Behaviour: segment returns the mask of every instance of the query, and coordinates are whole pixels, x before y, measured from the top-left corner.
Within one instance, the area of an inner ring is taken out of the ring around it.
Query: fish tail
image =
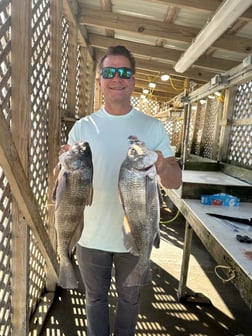
[[[65,261],[60,264],[60,267],[58,281],[58,285],[63,288],[73,289],[78,288],[78,282],[75,273],[74,268],[71,262],[69,261]]]
[[[142,286],[150,284],[152,280],[151,272],[149,267],[148,267],[143,270],[137,265],[136,265],[132,272],[129,274],[124,283],[123,286],[127,287],[138,286]]]

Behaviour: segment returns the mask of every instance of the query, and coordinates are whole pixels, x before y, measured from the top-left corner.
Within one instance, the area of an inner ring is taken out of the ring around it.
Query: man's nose
[[[116,70],[115,75],[113,79],[117,78],[115,79],[121,79],[118,72]]]

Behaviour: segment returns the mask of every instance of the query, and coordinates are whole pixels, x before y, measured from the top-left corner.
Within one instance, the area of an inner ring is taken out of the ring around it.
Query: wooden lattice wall
[[[92,95],[94,83],[94,65],[79,30],[75,22],[67,1],[49,0],[0,0],[0,47],[0,102],[1,106],[0,155],[0,335],[27,335],[29,331],[29,321],[41,297],[45,290],[53,291],[56,285],[58,265],[55,251],[54,206],[51,202],[51,196],[54,180],[52,172],[57,162],[58,152],[61,143],[65,143],[68,131],[75,119],[89,113],[92,106]]]
[[[195,106],[197,107],[195,111],[191,110],[189,142],[187,144],[187,150],[189,154],[193,154],[200,157],[222,162],[234,166],[251,170],[252,166],[252,113],[252,107],[251,103],[252,97],[252,79],[245,82],[231,86],[222,91],[222,95],[209,98],[207,97],[199,102]]]
[[[58,265],[55,250],[54,207],[51,201],[51,194],[54,183],[53,170],[56,164],[60,145],[66,142],[68,131],[75,120],[93,111],[93,94],[95,90],[95,66],[66,0],[0,0],[0,126],[0,335],[27,335],[29,331],[29,322],[37,305],[45,291],[53,291],[57,280]],[[190,112],[190,122],[186,131],[186,121],[183,115],[162,119],[173,144],[179,152],[186,134],[188,153],[223,162],[251,170],[252,151],[251,146],[251,80],[228,88],[223,93],[222,99],[207,100],[206,104],[196,103],[197,109]],[[157,104],[154,100],[143,107],[146,113],[155,114]],[[134,99],[132,104],[141,109],[139,100]]]

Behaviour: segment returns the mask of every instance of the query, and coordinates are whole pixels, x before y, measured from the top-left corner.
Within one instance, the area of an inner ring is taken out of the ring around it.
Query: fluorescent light
[[[217,91],[214,93],[216,96],[221,96],[221,92]]]
[[[215,99],[215,95],[211,94],[207,96],[209,97],[207,98],[211,99]]]
[[[202,105],[206,103],[206,100],[205,99],[201,99],[200,102]]]
[[[147,89],[143,89],[143,94],[148,94],[149,92],[149,90]]]
[[[162,82],[163,81],[165,81],[169,80],[170,76],[167,74],[163,74],[161,77]]]
[[[221,4],[210,21],[199,33],[195,39],[176,64],[174,68],[176,72],[182,73],[188,69],[219,37],[246,11],[251,4],[251,0],[245,0],[241,1],[233,0],[227,0],[222,4]]]

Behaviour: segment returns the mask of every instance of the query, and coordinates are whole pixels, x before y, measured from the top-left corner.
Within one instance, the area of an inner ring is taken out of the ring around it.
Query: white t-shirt
[[[173,156],[169,139],[163,125],[159,120],[149,116],[133,108],[127,115],[112,115],[106,112],[103,107],[100,110],[77,121],[69,133],[69,138],[68,142],[71,146],[75,142],[80,140],[89,142],[91,148],[94,170],[93,181],[94,193],[92,205],[85,207],[84,214],[84,228],[79,243],[82,246],[106,251],[117,252],[127,252],[123,242],[123,237],[122,230],[124,213],[119,199],[118,186],[118,179],[120,167],[127,154],[130,144],[127,138],[131,135],[136,136],[139,140],[144,142],[149,149],[162,151],[164,157],[168,157]]]

